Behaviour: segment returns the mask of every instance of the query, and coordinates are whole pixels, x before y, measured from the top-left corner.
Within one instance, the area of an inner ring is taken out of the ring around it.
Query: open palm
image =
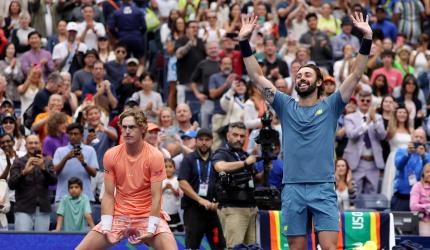
[[[249,39],[253,31],[256,26],[257,22],[257,15],[256,17],[253,13],[249,15],[242,15],[242,26],[240,30],[238,38],[240,39],[238,40],[244,40]]]
[[[362,32],[365,38],[367,38],[371,39],[372,37],[372,30],[368,22],[368,17],[367,15],[365,20],[361,12],[355,12],[354,15],[351,15],[351,18],[354,25],[356,27]]]

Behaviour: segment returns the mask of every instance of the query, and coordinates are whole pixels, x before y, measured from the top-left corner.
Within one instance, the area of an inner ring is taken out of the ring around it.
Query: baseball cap
[[[77,33],[78,29],[78,26],[76,22],[69,22],[67,25],[67,31],[76,31]]]
[[[148,123],[148,126],[147,131],[161,131],[161,130],[158,125],[157,125],[153,123]]]
[[[325,82],[328,81],[335,83],[336,83],[335,77],[334,79],[332,76],[326,76],[323,81]]]
[[[108,39],[108,37],[106,36],[99,36],[98,39],[98,41],[107,41]]]
[[[9,99],[5,99],[5,101],[4,99],[0,106],[2,107],[6,105],[7,104],[11,105],[10,106],[14,107],[14,106],[13,102]]]
[[[199,129],[196,135],[196,138],[203,136],[208,136],[209,138],[213,138],[212,131],[210,129],[204,128],[200,128],[202,129]]]
[[[351,25],[352,27],[353,23],[352,21],[348,16],[344,16],[342,19],[341,23],[341,27],[345,25]]]
[[[125,105],[132,107],[138,106],[139,104],[137,101],[131,98],[128,98],[125,103]]]
[[[137,58],[131,58],[127,59],[126,63],[128,64],[132,63],[135,63],[137,66],[139,63],[139,62]]]
[[[196,138],[197,134],[197,132],[193,130],[190,130],[186,132],[181,136],[181,139],[190,138]]]
[[[8,119],[14,121],[15,123],[16,119],[15,115],[14,115],[10,113],[7,113],[3,114],[3,115],[1,119],[2,124],[4,121]]]

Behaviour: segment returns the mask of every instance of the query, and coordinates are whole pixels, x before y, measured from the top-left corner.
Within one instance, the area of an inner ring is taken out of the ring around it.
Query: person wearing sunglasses
[[[375,194],[378,190],[379,170],[384,169],[385,165],[382,153],[381,140],[385,139],[387,133],[384,127],[382,116],[376,113],[374,108],[371,107],[372,97],[371,92],[363,89],[358,96],[358,110],[351,114],[345,116],[345,124],[346,134],[349,140],[344,152],[344,157],[350,164],[353,178],[357,186],[357,193]]]
[[[2,117],[1,118],[1,125],[4,131],[9,134],[13,136],[15,144],[14,145],[14,150],[17,151],[24,153],[26,152],[25,143],[25,137],[21,134],[20,129],[15,116],[13,113],[4,113]]]

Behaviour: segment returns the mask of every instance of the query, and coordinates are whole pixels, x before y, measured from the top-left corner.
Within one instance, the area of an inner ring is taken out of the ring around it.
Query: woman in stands
[[[421,180],[414,185],[411,191],[410,202],[410,210],[413,212],[419,212],[420,216],[419,227],[419,236],[430,236],[430,164],[426,164],[423,169],[421,176]]]
[[[349,166],[348,162],[344,159],[337,159],[335,163],[336,190],[338,205],[339,210],[347,210],[351,209],[353,205],[353,201],[355,200],[356,196],[356,187],[354,182],[352,178],[352,173]]]
[[[409,113],[405,106],[399,105],[391,119],[388,124],[386,141],[388,141],[390,146],[390,153],[387,160],[382,184],[382,188],[381,193],[385,195],[389,201],[393,195],[394,181],[396,170],[395,163],[395,156],[397,149],[402,148],[406,148],[411,140],[411,135],[413,127],[409,126],[408,117],[409,117]]]

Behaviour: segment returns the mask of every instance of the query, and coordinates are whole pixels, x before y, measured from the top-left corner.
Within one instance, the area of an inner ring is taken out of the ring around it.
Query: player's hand
[[[128,237],[128,241],[132,244],[134,245],[142,243],[144,243],[153,237],[155,235],[152,233],[148,233],[148,232],[141,236],[131,235]]]
[[[351,19],[355,27],[357,27],[363,34],[364,38],[368,39],[372,39],[373,32],[368,22],[368,17],[367,15],[365,19],[362,13],[355,12],[354,15],[351,15]]]
[[[242,26],[239,33],[238,37],[239,41],[247,40],[251,37],[252,33],[256,26],[258,17],[253,14],[249,15],[244,15],[243,13],[242,18]]]

